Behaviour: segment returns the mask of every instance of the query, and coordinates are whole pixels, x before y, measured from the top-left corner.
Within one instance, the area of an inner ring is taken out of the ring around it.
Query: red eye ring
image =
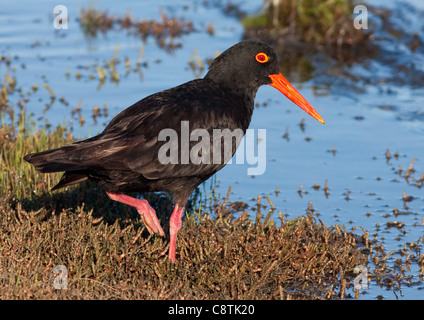
[[[265,63],[269,61],[269,59],[268,55],[262,52],[258,53],[255,57],[256,61],[260,63]]]

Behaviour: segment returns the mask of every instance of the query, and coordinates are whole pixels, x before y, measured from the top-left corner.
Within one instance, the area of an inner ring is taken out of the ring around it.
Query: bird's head
[[[273,86],[302,109],[321,123],[326,123],[323,119],[313,107],[309,103],[285,78],[281,73],[276,52],[272,47],[265,43],[253,40],[245,40],[234,45],[222,53],[213,61],[205,78],[211,79],[221,84],[234,91],[246,91],[251,94],[255,94],[259,86],[266,84]]]

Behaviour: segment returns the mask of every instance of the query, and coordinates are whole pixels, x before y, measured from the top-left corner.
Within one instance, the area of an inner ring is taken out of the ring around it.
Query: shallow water
[[[424,86],[407,78],[415,76],[424,81],[424,77],[418,71],[411,75],[397,71],[393,65],[409,65],[413,60],[416,70],[423,70],[424,55],[421,47],[411,54],[399,40],[384,34],[384,54],[393,58],[383,62],[367,60],[350,68],[342,67],[358,77],[354,80],[329,74],[328,70],[340,70],[323,60],[312,73],[313,79],[303,83],[295,83],[296,74],[289,77],[302,94],[320,113],[327,122],[323,125],[308,116],[273,88],[266,86],[259,89],[256,99],[258,106],[254,113],[251,129],[266,129],[266,134],[259,143],[266,143],[266,170],[263,175],[249,176],[246,170],[253,165],[229,165],[217,174],[218,192],[224,197],[228,188],[232,186],[231,201],[243,201],[255,207],[257,195],[268,195],[278,211],[291,218],[302,215],[310,202],[320,214],[319,218],[326,224],[344,224],[348,227],[359,226],[381,239],[387,251],[403,249],[405,243],[415,242],[424,235],[423,221],[424,207],[423,189],[418,188],[411,179],[407,182],[403,176],[412,160],[416,171],[412,176],[419,179],[424,172]],[[133,18],[160,19],[161,13],[193,21],[195,32],[176,39],[183,46],[171,53],[159,49],[152,37],[144,43],[137,37],[117,29],[93,39],[85,38],[76,20],[84,2],[66,2],[70,19],[67,30],[54,30],[53,25],[53,5],[47,0],[35,3],[30,1],[8,2],[0,0],[0,55],[12,57],[13,70],[0,63],[0,77],[6,72],[17,77],[17,85],[26,93],[36,83],[39,89],[32,94],[26,107],[43,126],[46,121],[54,126],[64,124],[70,127],[77,138],[84,138],[100,132],[113,115],[147,95],[188,81],[197,75],[189,66],[188,62],[195,51],[201,59],[211,58],[241,39],[243,29],[238,20],[225,14],[218,0],[204,6],[202,1],[175,2],[167,0],[148,2],[90,3],[94,8],[122,16],[130,9]],[[405,285],[395,292],[381,288],[371,281],[370,286],[360,299],[375,299],[379,296],[385,299],[423,299],[422,284],[409,286]],[[400,20],[407,15],[409,20],[405,28],[409,35],[416,30],[422,32],[422,1],[409,0],[413,10],[403,9],[397,12]],[[117,84],[108,79],[100,87],[96,67],[104,67],[113,56],[119,44],[117,71],[121,76]],[[240,7],[247,12],[258,12],[262,0],[240,2]],[[109,115],[98,117],[96,123],[92,117],[93,107],[97,105],[102,110],[105,103]],[[76,108],[80,101],[85,124],[81,127],[78,115],[72,116],[72,108]],[[45,110],[50,101],[50,93],[42,85],[45,81],[58,97],[49,109]],[[145,49],[141,60],[148,64],[134,72],[141,47]],[[419,281],[417,264],[411,266],[412,281]],[[388,228],[387,222],[404,222],[402,229]],[[391,8],[401,7],[394,1],[382,1],[381,5]],[[124,58],[130,59],[131,71],[126,73]],[[210,24],[214,24],[214,36],[205,31]],[[322,189],[328,180],[328,198]],[[404,194],[413,197],[412,201],[404,202]],[[391,160],[386,160],[386,149],[391,153]],[[63,96],[68,105],[58,100]],[[402,175],[397,174],[400,165],[402,169]],[[20,97],[9,97],[14,102]],[[304,129],[299,125],[304,118]],[[395,216],[396,209],[401,213]]]

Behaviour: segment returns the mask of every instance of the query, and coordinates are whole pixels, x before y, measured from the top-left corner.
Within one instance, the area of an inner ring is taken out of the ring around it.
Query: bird
[[[117,114],[99,135],[57,148],[27,155],[23,158],[33,165],[37,171],[44,173],[65,172],[53,190],[69,186],[88,180],[95,181],[106,192],[110,199],[135,207],[148,231],[153,234],[165,235],[155,211],[146,200],[126,195],[133,192],[139,193],[165,191],[171,195],[174,206],[169,222],[169,244],[168,257],[172,264],[176,261],[177,236],[182,224],[184,209],[192,192],[203,182],[225,166],[229,158],[224,156],[225,143],[213,145],[212,140],[193,151],[198,140],[192,138],[193,133],[208,133],[212,135],[216,130],[239,131],[243,135],[249,127],[254,109],[254,100],[259,87],[263,85],[270,85],[278,90],[315,119],[324,124],[324,120],[302,95],[289,83],[281,73],[277,53],[269,44],[255,40],[244,40],[235,44],[217,56],[211,63],[205,76],[145,97]],[[188,150],[209,160],[213,157],[214,161],[187,161]],[[240,141],[232,138],[229,143],[230,147],[230,158],[235,152]],[[190,133],[189,139],[185,134]]]

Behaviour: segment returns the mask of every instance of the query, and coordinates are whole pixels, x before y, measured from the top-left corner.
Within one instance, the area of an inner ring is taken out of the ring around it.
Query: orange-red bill
[[[323,119],[318,113],[309,103],[284,77],[280,72],[279,74],[275,74],[269,75],[272,81],[271,85],[282,93],[307,113],[325,125],[325,121]]]

